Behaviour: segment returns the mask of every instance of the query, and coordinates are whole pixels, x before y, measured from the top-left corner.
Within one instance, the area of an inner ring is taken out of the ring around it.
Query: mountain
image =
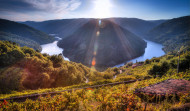
[[[89,19],[85,19],[81,18],[82,19],[68,19],[56,20],[52,20],[40,22],[36,22],[30,21],[24,22],[22,23],[30,26],[41,31],[45,32],[49,34],[58,34],[58,36],[62,38],[66,37],[70,35],[79,28],[83,25],[89,21]]]
[[[31,21],[24,22],[22,23],[30,26],[34,28],[47,33],[50,34],[59,34],[57,35],[63,38],[73,34],[73,32],[74,32],[90,20],[92,19],[86,19],[83,18],[79,19],[71,19],[53,20],[45,21],[41,22],[37,22]],[[135,18],[110,18],[107,20],[109,20],[119,25],[135,34],[140,37],[144,37],[144,36],[147,32],[148,31],[158,25],[167,20],[154,20],[148,21]]]
[[[30,39],[39,43],[39,44],[43,44],[51,42],[54,40],[53,37],[46,34],[40,31],[28,26],[24,24],[18,23],[16,22],[3,19],[0,19],[0,30],[1,32],[5,32],[17,35],[24,38]]]
[[[108,20],[110,20],[115,23],[126,29],[140,37],[143,37],[141,38],[145,37],[146,33],[153,28],[162,23],[166,21],[167,20],[144,20],[136,18],[111,18]]]
[[[0,40],[2,40],[7,41],[5,40],[9,41],[14,42],[18,44],[22,47],[22,46],[26,46],[34,49],[37,50],[41,51],[42,49],[39,43],[36,42],[30,39],[26,38],[13,34],[5,32],[1,32],[0,30]]]
[[[134,58],[140,56],[144,53],[146,46],[146,42],[139,37],[127,30],[114,23],[109,20],[103,19],[101,20],[93,19],[91,20],[76,31],[70,36],[58,42],[58,46],[62,48],[64,48],[64,56],[68,57],[70,60],[75,62],[82,63],[90,67],[90,66],[95,65],[96,68],[101,70],[102,69],[112,66],[116,65],[123,62]]]
[[[183,17],[175,18],[167,21],[159,25],[148,32],[147,35],[146,39],[151,40],[156,42],[161,43],[164,45],[164,51],[167,52],[175,50],[179,50],[181,46],[185,46],[186,47],[190,46],[190,16],[185,16]]]

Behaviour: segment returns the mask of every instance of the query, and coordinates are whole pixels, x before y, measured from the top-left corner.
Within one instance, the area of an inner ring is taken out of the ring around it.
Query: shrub
[[[59,55],[52,55],[50,58],[50,59],[53,63],[53,67],[55,68],[60,67],[63,60],[63,57]]]
[[[132,66],[133,64],[133,62],[129,62],[128,64],[127,62],[127,66]]]
[[[115,73],[116,74],[120,73],[119,72],[119,68],[115,67],[114,66],[113,70]]]
[[[135,80],[137,78],[130,76],[128,77],[117,77],[115,80],[115,82],[120,82],[124,81]]]
[[[168,62],[164,61],[161,65],[155,65],[157,64],[153,65],[153,66],[148,72],[148,74],[155,76],[153,77],[160,76],[161,77],[162,76],[169,70],[170,66]]]
[[[175,55],[167,55],[167,60],[172,59],[174,56]]]
[[[113,77],[113,75],[109,73],[105,73],[103,77],[105,79],[112,79]]]
[[[148,59],[146,59],[144,63],[145,64],[150,64],[152,62]]]

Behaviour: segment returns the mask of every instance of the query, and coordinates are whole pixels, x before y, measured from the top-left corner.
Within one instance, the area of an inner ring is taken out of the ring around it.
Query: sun
[[[110,8],[111,10],[112,5],[110,1],[111,0],[95,0],[94,3],[95,7],[94,5],[94,16],[97,18],[104,18],[111,17],[111,13]]]

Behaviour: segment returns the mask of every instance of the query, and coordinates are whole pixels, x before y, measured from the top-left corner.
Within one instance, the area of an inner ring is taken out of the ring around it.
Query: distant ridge
[[[186,47],[190,46],[190,16],[185,16],[183,17],[175,18],[167,21],[159,25],[148,32],[146,38],[147,39],[160,43],[162,43],[165,47],[164,46],[164,51],[167,52],[176,50],[178,51],[181,47],[182,46]]]
[[[3,19],[0,19],[0,31],[3,32],[4,32],[17,35],[24,38],[30,39],[37,42],[37,43],[42,44],[48,43],[53,41],[54,39],[53,37],[48,35],[45,33],[35,29],[24,24],[18,23],[16,22]]]
[[[135,34],[140,37],[144,38],[145,37],[147,32],[153,28],[166,21],[168,20],[144,20],[136,18],[108,18],[108,19],[124,28]]]
[[[82,18],[80,19],[70,19],[54,20],[50,20],[41,22],[37,22],[31,21],[24,22],[22,23],[30,26],[41,31],[45,32],[49,34],[58,34],[58,36],[62,38],[66,37],[70,35],[79,28],[83,25],[89,21],[89,19]]]
[[[39,22],[30,21],[22,22],[24,24],[28,25],[41,31],[45,32],[49,34],[59,34],[57,35],[63,38],[67,37],[77,30],[90,20],[92,20],[92,18],[79,18],[77,19],[67,19],[55,20],[51,20]],[[162,23],[167,20],[144,20],[136,18],[121,18],[115,17],[117,18],[105,18],[109,20],[110,20],[115,23],[126,29],[140,37],[144,37],[145,34],[150,30],[158,25]]]

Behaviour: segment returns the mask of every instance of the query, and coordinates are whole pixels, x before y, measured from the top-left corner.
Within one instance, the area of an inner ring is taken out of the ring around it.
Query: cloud
[[[81,2],[78,0],[25,0],[25,2],[30,4],[37,9],[41,10],[42,11],[57,13],[61,13],[75,10],[76,9],[81,5]]]
[[[3,18],[13,20],[19,20],[19,16],[21,21],[28,20],[38,20],[38,17],[40,21],[44,19],[44,20],[51,19],[60,19],[66,14],[76,10],[81,4],[81,0],[0,0],[0,18]],[[21,15],[23,16],[20,16]]]

